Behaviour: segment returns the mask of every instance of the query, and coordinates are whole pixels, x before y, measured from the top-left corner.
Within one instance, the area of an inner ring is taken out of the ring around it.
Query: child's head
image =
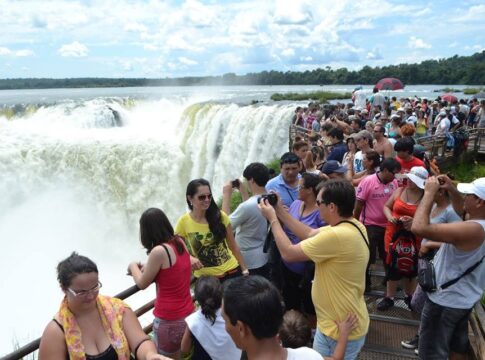
[[[282,343],[283,347],[288,348],[298,348],[303,346],[307,346],[311,338],[311,328],[306,318],[300,312],[293,310],[289,310],[284,314],[283,318],[283,322],[279,330],[279,337]]]
[[[202,314],[209,320],[214,323],[216,319],[216,314],[217,310],[221,307],[222,299],[222,286],[220,282],[216,277],[210,276],[201,276],[197,281],[195,285],[195,299],[199,304],[201,308]]]

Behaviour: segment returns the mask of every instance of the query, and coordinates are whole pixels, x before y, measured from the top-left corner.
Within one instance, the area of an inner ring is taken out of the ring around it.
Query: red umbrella
[[[394,90],[403,89],[404,87],[403,83],[398,79],[396,78],[384,78],[380,80],[379,80],[377,84],[374,86],[379,90]]]
[[[445,95],[441,95],[441,99],[450,103],[456,102],[458,100],[457,97],[451,94],[443,94]]]

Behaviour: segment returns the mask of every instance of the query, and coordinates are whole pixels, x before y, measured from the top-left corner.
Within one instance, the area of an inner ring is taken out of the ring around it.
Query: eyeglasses
[[[210,200],[211,200],[212,196],[211,194],[206,194],[208,195],[200,195],[197,197],[199,201]]]
[[[98,282],[95,286],[90,289],[86,290],[84,290],[76,291],[70,288],[66,289],[75,297],[80,297],[88,295],[90,293],[100,291],[98,290],[102,287],[102,283],[100,282]]]

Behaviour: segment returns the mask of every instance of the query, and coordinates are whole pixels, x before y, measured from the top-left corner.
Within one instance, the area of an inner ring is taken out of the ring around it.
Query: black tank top
[[[111,344],[109,347],[101,353],[96,355],[91,355],[85,354],[86,360],[118,360],[118,357],[116,351]],[[60,328],[64,333],[64,330],[61,324],[55,319],[52,320],[60,327]],[[69,360],[69,356],[70,355],[66,354],[66,359]]]

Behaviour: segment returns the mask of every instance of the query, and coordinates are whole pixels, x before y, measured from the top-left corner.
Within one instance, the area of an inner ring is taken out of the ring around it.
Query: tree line
[[[365,66],[359,70],[350,71],[346,68],[332,69],[328,67],[301,72],[291,71],[284,72],[278,71],[266,71],[241,75],[230,73],[219,76],[168,78],[151,79],[145,78],[68,78],[64,79],[30,78],[0,79],[0,89],[75,88],[163,86],[225,85],[294,85],[373,84],[385,77],[397,77],[406,85],[425,84],[438,84],[449,85],[454,84],[481,85],[485,84],[485,51],[468,56],[454,56],[449,58],[436,60],[428,60],[415,64],[403,64],[378,67]]]

